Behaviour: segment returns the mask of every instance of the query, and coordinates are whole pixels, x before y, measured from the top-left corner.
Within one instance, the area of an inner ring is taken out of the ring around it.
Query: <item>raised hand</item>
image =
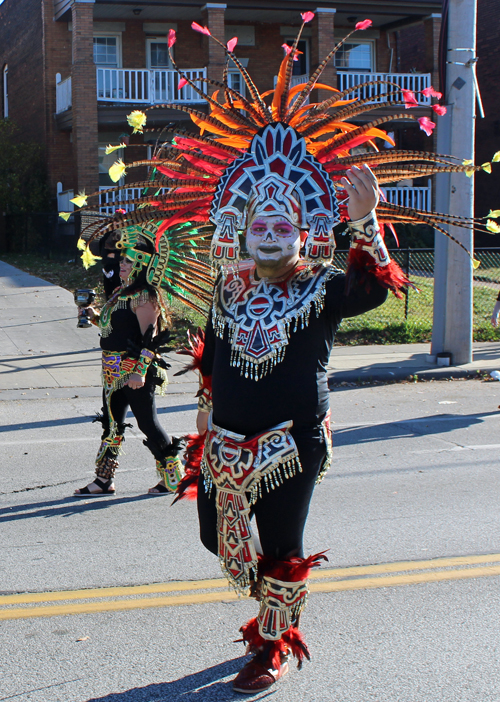
[[[365,163],[360,167],[354,166],[346,172],[347,177],[342,177],[341,182],[349,196],[348,207],[349,218],[354,221],[361,219],[371,212],[377,206],[379,199],[379,188],[377,178],[371,170]]]

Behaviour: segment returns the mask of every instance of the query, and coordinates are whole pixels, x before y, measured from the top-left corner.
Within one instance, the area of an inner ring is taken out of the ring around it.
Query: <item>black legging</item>
[[[169,435],[165,432],[158,420],[155,399],[155,382],[148,372],[145,384],[141,389],[131,389],[128,385],[112,393],[111,400],[111,411],[118,426],[118,433],[123,434],[127,411],[129,406],[135,417],[139,428],[147,438],[147,445],[157,460],[161,460],[165,457],[165,453],[171,442]],[[103,430],[102,438],[105,439],[109,433],[109,417],[103,391]]]
[[[322,428],[319,426],[305,432],[292,431],[299,453],[302,471],[291,478],[285,479],[277,489],[264,492],[252,508],[252,516],[255,516],[260,540],[264,555],[282,560],[296,556],[303,557],[303,534],[315,483],[326,455],[326,446]],[[200,526],[200,535],[203,545],[214,554],[218,554],[217,535],[217,517],[214,485],[210,497],[205,491],[203,478],[201,474],[198,487],[198,510]]]

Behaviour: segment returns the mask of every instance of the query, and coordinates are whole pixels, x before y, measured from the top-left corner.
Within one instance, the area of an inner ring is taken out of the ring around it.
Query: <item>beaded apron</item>
[[[326,282],[341,272],[329,265],[312,266],[301,262],[287,280],[272,283],[265,279],[256,280],[254,276],[255,266],[253,262],[243,262],[237,269],[224,276],[216,288],[212,313],[215,332],[219,338],[223,338],[227,326],[229,333],[229,342],[231,346],[231,365],[240,368],[240,373],[246,377],[257,381],[271,371],[276,364],[283,360],[290,335],[298,329],[307,327],[312,307],[318,316],[324,306],[325,288]]]
[[[218,521],[218,553],[221,567],[230,583],[239,593],[244,594],[250,585],[251,574],[256,577],[257,567],[257,556],[250,526],[250,508],[262,494],[262,490],[276,489],[286,479],[302,471],[295,442],[289,431],[292,421],[278,425],[249,439],[239,434],[224,430],[211,423],[207,436],[201,467],[208,493],[215,484]]]

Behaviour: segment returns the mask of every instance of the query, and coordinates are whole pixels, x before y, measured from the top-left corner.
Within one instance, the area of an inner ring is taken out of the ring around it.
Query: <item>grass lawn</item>
[[[336,343],[345,344],[394,344],[430,342],[432,334],[433,312],[433,279],[411,275],[411,280],[418,288],[420,292],[410,289],[408,293],[408,300],[404,299],[400,300],[390,293],[385,303],[377,309],[354,318],[343,320],[336,336]],[[500,329],[494,329],[489,321],[499,290],[477,281],[474,287],[474,341],[500,341]]]
[[[390,293],[385,303],[377,309],[354,318],[344,319],[336,335],[336,345],[424,343],[431,341],[433,306],[433,279],[428,277],[410,275],[412,281],[420,291],[409,289],[408,298],[398,299]],[[78,258],[75,262],[50,259],[28,254],[2,254],[1,260],[34,275],[71,291],[80,288],[91,288],[100,289],[101,270],[99,264],[85,271]],[[491,281],[500,281],[500,267],[478,268],[481,273],[474,286],[474,341],[500,341],[500,330],[492,327],[489,320],[498,294],[498,287],[491,287]],[[205,321],[201,315],[173,299],[172,304],[173,328],[179,343],[185,343],[188,330],[193,331],[199,326],[204,327]]]

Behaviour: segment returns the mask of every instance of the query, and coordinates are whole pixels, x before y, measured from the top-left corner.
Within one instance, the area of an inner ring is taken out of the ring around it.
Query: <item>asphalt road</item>
[[[247,699],[273,698],[282,702],[485,702],[500,700],[499,664],[500,566],[498,475],[500,384],[492,382],[454,380],[382,386],[338,388],[331,396],[335,451],[334,465],[314,496],[306,537],[308,553],[328,549],[329,562],[316,575],[302,625],[314,659],[299,672],[295,668],[269,693]],[[98,388],[50,390],[16,391],[0,400],[0,551],[0,700],[43,702],[201,702],[245,699],[231,690],[230,680],[243,663],[244,645],[236,642],[239,626],[256,613],[256,602],[235,599],[223,584],[217,560],[198,544],[195,506],[191,502],[171,506],[171,497],[146,497],[145,492],[156,480],[153,461],[136,428],[130,430],[117,479],[117,496],[83,501],[70,497],[74,489],[90,481],[100,428],[88,420],[100,406]],[[192,396],[178,391],[158,400],[160,416],[165,428],[176,435],[192,430],[195,410]]]

